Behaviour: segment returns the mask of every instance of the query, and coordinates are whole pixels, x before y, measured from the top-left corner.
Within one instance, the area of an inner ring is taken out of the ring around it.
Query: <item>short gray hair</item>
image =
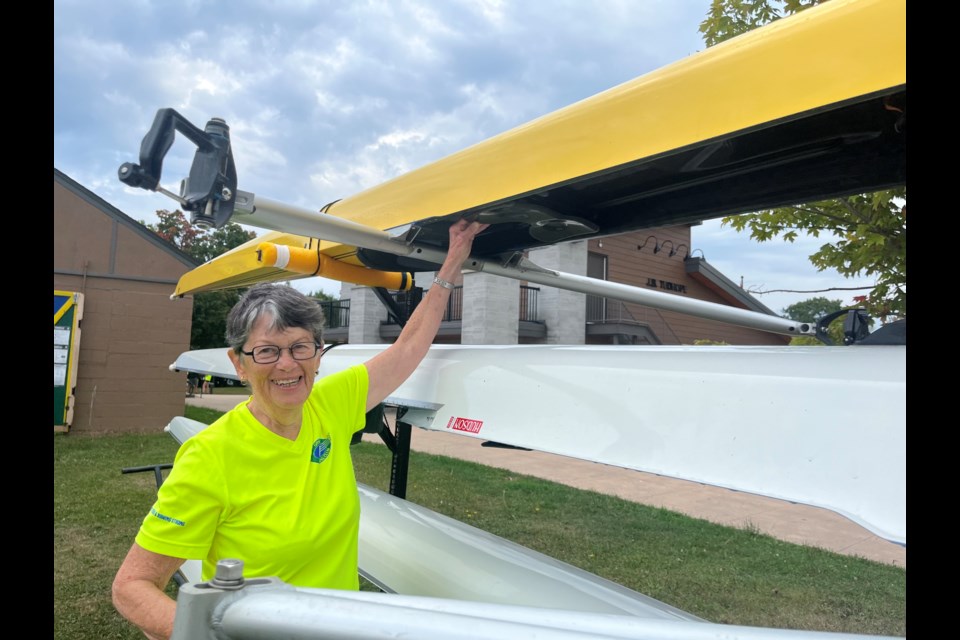
[[[255,324],[263,317],[271,318],[270,328],[281,331],[291,328],[303,328],[310,332],[318,344],[323,344],[323,335],[324,315],[318,301],[285,284],[261,283],[250,288],[233,307],[227,316],[225,336],[227,343],[239,356]]]

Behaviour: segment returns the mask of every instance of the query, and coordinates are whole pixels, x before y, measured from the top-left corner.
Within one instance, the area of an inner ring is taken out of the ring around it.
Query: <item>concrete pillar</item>
[[[388,314],[383,304],[370,288],[349,283],[342,283],[340,295],[342,299],[350,299],[350,319],[348,333],[348,343],[353,344],[376,344],[384,342],[380,336],[380,323],[387,320]]]
[[[469,272],[464,274],[463,291],[463,311],[461,344],[518,344],[519,304],[519,281],[507,278],[476,272]]]
[[[545,342],[549,344],[584,344],[586,328],[586,294],[564,290],[544,285],[539,285],[538,307],[540,319],[544,321],[547,332]],[[529,251],[529,260],[542,267],[573,274],[585,276],[587,269],[587,242],[583,240],[562,243]]]

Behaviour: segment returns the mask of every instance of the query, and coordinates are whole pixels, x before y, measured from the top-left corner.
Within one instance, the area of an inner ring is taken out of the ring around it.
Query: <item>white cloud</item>
[[[230,126],[241,189],[312,209],[375,185],[704,48],[697,30],[709,7],[709,0],[510,1],[506,0],[373,0],[343,3],[330,0],[147,2],[126,3],[123,12],[104,0],[54,0],[54,166],[136,219],[151,218],[156,209],[176,206],[163,196],[124,187],[115,174],[121,162],[137,161],[140,142],[159,108],[174,107],[199,128],[212,116],[224,117]],[[750,288],[807,290],[872,283],[816,271],[807,258],[823,240],[757,243],[713,220],[693,229],[693,247],[731,279]],[[163,186],[175,190],[188,171],[194,148],[179,136],[164,164]],[[766,294],[758,298],[775,311],[814,294]],[[848,299],[853,293],[823,294]]]

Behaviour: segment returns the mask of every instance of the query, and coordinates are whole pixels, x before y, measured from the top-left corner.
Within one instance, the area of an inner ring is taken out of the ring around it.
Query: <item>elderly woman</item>
[[[287,286],[266,284],[252,287],[229,313],[227,324],[229,355],[241,380],[251,385],[251,398],[181,445],[174,465],[115,578],[112,591],[116,609],[150,638],[168,638],[172,632],[176,604],[162,591],[185,559],[202,559],[204,581],[212,578],[218,559],[242,558],[245,576],[276,576],[295,586],[358,590],[357,564],[359,501],[349,448],[352,435],[364,426],[366,413],[396,389],[422,361],[438,330],[452,287],[461,279],[461,266],[469,256],[474,237],[488,225],[460,220],[450,228],[448,253],[435,281],[395,342],[371,360],[315,382],[322,350],[322,314],[316,302]]]

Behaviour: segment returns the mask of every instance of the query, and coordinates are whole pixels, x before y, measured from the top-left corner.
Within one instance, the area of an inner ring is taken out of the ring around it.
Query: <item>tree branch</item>
[[[761,291],[747,289],[751,295],[761,295],[769,293],[820,293],[834,291],[853,291],[874,289],[876,287],[870,286],[862,286],[860,287],[834,287],[825,289],[813,290],[787,290],[785,289]]]

